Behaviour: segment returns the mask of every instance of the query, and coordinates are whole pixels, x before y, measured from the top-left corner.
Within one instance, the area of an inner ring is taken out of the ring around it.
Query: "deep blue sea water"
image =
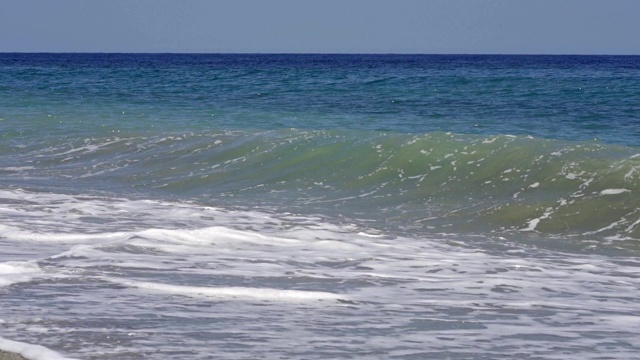
[[[297,55],[217,54],[4,54],[0,59],[0,350],[21,343],[42,345],[69,358],[91,359],[410,358],[459,359],[629,359],[640,351],[640,149],[640,56]]]

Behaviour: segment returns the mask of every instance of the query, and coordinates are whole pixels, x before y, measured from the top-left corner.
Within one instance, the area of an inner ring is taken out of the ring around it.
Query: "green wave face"
[[[334,215],[375,221],[378,226],[391,226],[412,231],[498,232],[519,231],[618,239],[640,239],[640,155],[635,148],[591,142],[573,142],[504,135],[489,136],[436,133],[414,135],[368,131],[307,131],[292,129],[260,132],[234,131],[140,136],[135,134],[82,140],[69,140],[62,137],[18,149],[5,145],[2,150],[16,164],[5,169],[5,177],[21,176],[26,184],[38,185],[38,179],[59,180],[58,186],[98,189],[123,192],[124,196],[158,193],[205,203],[252,207],[256,206],[288,211]]]

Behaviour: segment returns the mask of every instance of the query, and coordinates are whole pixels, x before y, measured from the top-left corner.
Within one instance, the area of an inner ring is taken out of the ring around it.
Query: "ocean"
[[[0,53],[0,349],[19,352],[32,359],[627,359],[640,355],[640,56],[563,56],[199,54],[22,54]]]

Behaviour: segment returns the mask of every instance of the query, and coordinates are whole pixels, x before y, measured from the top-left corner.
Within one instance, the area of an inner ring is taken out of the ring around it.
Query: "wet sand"
[[[1,350],[0,351],[0,360],[27,360],[27,359],[20,355],[15,353],[8,352]]]

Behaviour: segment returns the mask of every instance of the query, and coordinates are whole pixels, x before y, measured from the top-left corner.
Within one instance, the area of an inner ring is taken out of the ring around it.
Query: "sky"
[[[54,0],[1,0],[0,5],[0,52],[165,52],[188,53],[413,53],[436,54],[615,54],[640,55],[640,0]]]

